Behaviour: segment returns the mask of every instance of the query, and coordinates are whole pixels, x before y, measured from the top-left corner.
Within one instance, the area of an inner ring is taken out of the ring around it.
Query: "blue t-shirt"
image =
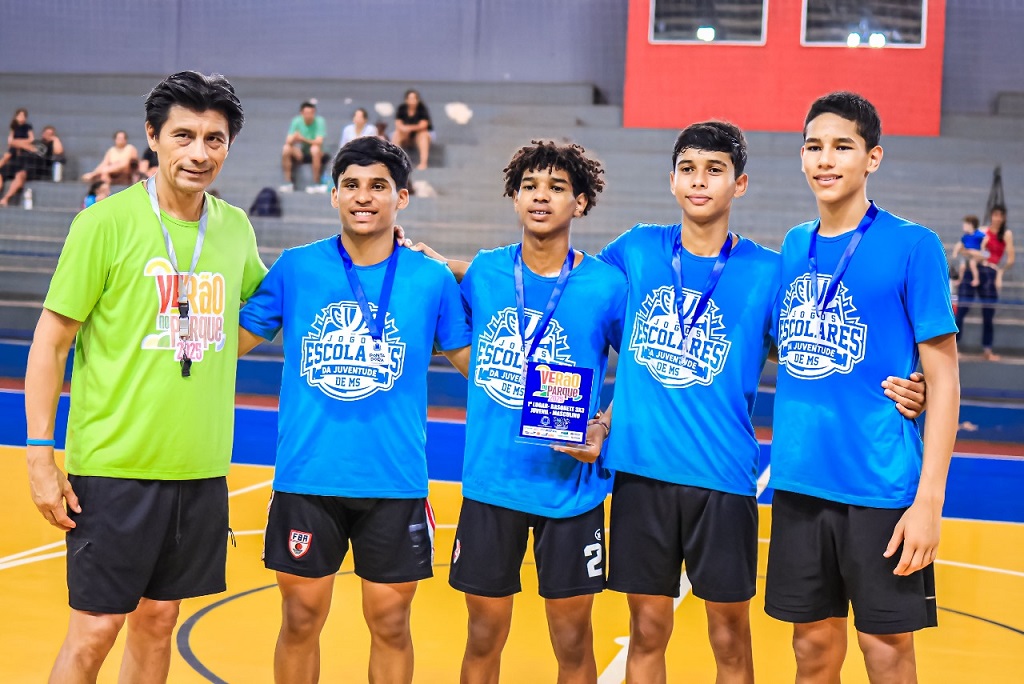
[[[515,245],[479,252],[461,283],[463,303],[471,321],[474,344],[468,386],[466,447],[463,482],[463,496],[480,502],[552,518],[568,518],[593,509],[603,501],[609,491],[610,475],[600,460],[588,465],[544,445],[517,442],[523,399],[522,376],[525,356],[519,330],[513,270]],[[587,254],[573,270],[533,359],[593,369],[594,381],[590,413],[597,413],[610,348],[619,348],[626,287],[624,275]],[[531,339],[557,279],[538,276],[523,264],[527,336]]]
[[[975,250],[981,250],[982,244],[986,233],[980,229],[970,234],[964,234],[961,238],[961,242],[966,249]]]
[[[904,418],[882,391],[881,383],[887,376],[908,377],[918,365],[917,344],[957,330],[952,312],[945,252],[937,234],[881,209],[861,241],[821,322],[818,318],[811,293],[808,257],[810,238],[816,221],[791,228],[782,246],[782,287],[777,304],[776,331],[780,363],[774,412],[771,484],[775,488],[847,504],[881,508],[901,508],[914,502],[920,476],[923,446],[917,422]],[[839,260],[854,233],[850,231],[836,237],[817,237],[819,297],[823,297]]]
[[[465,347],[471,341],[455,278],[444,264],[401,248],[380,351],[376,348],[347,278],[336,236],[284,251],[240,313],[240,327],[269,340],[283,328],[284,358],[274,490],[294,493],[348,497],[416,498],[426,496],[428,484],[425,450],[426,432],[427,372],[434,344],[444,351]],[[355,268],[374,314],[388,260],[373,266]]]
[[[606,467],[662,481],[743,495],[755,495],[759,449],[750,417],[769,345],[772,310],[779,285],[779,254],[741,237],[733,248],[709,304],[694,330],[685,351],[676,311],[672,261],[673,247],[680,241],[681,225],[639,225],[621,235],[604,249],[599,258],[625,272],[629,285],[623,346],[616,370],[613,424],[606,460]],[[683,249],[681,258],[686,306],[696,306],[717,257],[697,257]]]

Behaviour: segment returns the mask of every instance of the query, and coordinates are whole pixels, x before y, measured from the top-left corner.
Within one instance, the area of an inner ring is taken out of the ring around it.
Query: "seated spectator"
[[[66,161],[62,142],[58,136],[55,127],[48,124],[42,131],[40,139],[35,143],[36,153],[31,161],[27,180],[42,180],[57,179],[54,175],[53,167],[55,163],[64,164]]]
[[[405,93],[404,102],[397,108],[395,126],[392,142],[401,147],[408,148],[414,144],[419,154],[419,160],[416,168],[421,170],[427,168],[430,145],[433,138],[433,125],[426,105],[421,102],[418,91],[411,89]]]
[[[315,99],[301,103],[300,112],[291,122],[282,153],[282,166],[285,182],[279,189],[282,193],[294,191],[293,165],[308,163],[312,165],[314,184],[307,188],[307,192],[326,192],[326,186],[321,183],[321,175],[324,161],[323,144],[326,131],[326,125],[323,117],[317,115]]]
[[[352,123],[345,126],[342,132],[340,142],[339,149],[348,142],[359,137],[370,136],[376,136],[378,131],[376,126],[368,123],[368,114],[365,109],[359,108],[354,112]]]
[[[7,151],[0,159],[0,190],[2,190],[5,181],[11,181],[7,191],[0,199],[0,206],[7,206],[10,200],[22,187],[27,179],[28,160],[35,154],[35,140],[32,125],[27,121],[28,113],[26,109],[20,107],[15,113],[10,124],[10,129],[7,140]]]
[[[138,152],[134,145],[129,143],[127,133],[122,130],[116,132],[114,136],[114,144],[106,152],[101,162],[94,170],[83,175],[81,179],[86,182],[101,180],[111,184],[126,185],[133,183],[139,160]]]
[[[141,179],[147,179],[153,176],[157,173],[159,162],[157,152],[147,147],[139,161],[138,172]]]
[[[82,204],[83,209],[90,207],[97,202],[110,196],[111,190],[109,182],[102,180],[97,180],[92,182]]]

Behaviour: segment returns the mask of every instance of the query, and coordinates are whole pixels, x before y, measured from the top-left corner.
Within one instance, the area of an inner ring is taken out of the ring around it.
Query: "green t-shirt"
[[[289,136],[293,133],[297,132],[306,139],[313,140],[326,137],[326,126],[324,118],[318,115],[314,117],[312,124],[307,125],[301,114],[294,117],[291,123],[288,134]],[[308,150],[309,145],[305,143],[301,143],[304,149]]]
[[[43,307],[83,323],[76,338],[66,458],[68,472],[78,475],[164,480],[209,478],[227,475],[232,448],[239,306],[261,283],[267,270],[259,257],[254,231],[243,211],[207,194],[208,227],[201,256],[190,286],[190,338],[184,342],[193,361],[191,378],[181,378],[181,350],[177,342],[177,279],[169,261],[162,233],[144,185],[139,183],[84,210],[73,221]],[[174,245],[180,269],[190,268],[199,223],[179,221],[163,213],[163,219]]]

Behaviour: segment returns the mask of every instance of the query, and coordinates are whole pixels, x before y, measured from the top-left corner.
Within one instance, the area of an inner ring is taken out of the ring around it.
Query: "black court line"
[[[179,652],[188,665],[201,676],[216,684],[229,684],[227,681],[217,676],[196,657],[190,646],[191,631],[199,620],[214,609],[237,599],[278,586],[276,583],[252,589],[229,596],[201,609],[187,619],[182,625],[177,634],[176,643]]]
[[[1024,629],[1019,629],[1009,625],[983,617],[949,608],[937,607],[938,610],[951,613],[983,622],[1001,628],[1006,629],[1019,635],[1024,636]]]
[[[231,684],[227,681],[218,676],[201,662],[191,648],[190,643],[191,632],[200,619],[204,617],[215,609],[235,600],[269,589],[276,588],[278,584],[274,583],[237,593],[220,600],[199,610],[191,616],[181,625],[176,638],[176,643],[179,653],[189,666],[208,681],[217,684]],[[335,577],[353,575],[355,571],[336,572]],[[434,564],[432,568],[447,568],[450,564]],[[524,565],[533,565],[533,563],[524,563]]]
[[[200,619],[217,608],[230,602],[268,589],[274,588],[278,585],[275,583],[241,592],[227,597],[201,609],[187,619],[182,625],[178,632],[176,641],[178,650],[180,654],[190,667],[207,680],[215,684],[231,684],[226,680],[220,678],[201,662],[191,649],[190,638],[192,630]],[[959,610],[937,606],[937,610],[954,614],[1007,630],[1024,637],[1024,630],[993,620]],[[336,573],[336,577],[354,574],[354,570]],[[449,563],[433,565],[436,569],[450,567]],[[524,562],[523,565],[534,565],[534,563]],[[758,574],[758,578],[763,579],[764,575]]]

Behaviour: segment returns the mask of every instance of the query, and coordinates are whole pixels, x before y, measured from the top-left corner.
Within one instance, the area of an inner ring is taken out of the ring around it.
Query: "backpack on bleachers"
[[[258,193],[254,201],[249,210],[249,216],[259,216],[282,217],[282,211],[279,197],[277,191],[271,187],[264,187]]]

